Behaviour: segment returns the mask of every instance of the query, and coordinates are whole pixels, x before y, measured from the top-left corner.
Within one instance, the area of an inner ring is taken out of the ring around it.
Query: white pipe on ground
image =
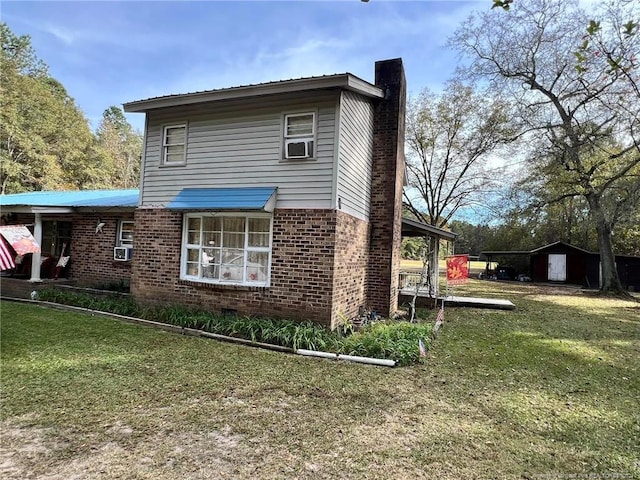
[[[396,362],[393,360],[356,356],[346,355],[340,354],[338,356],[338,360],[343,360],[361,363],[368,364],[377,365],[381,366],[394,367]]]
[[[381,366],[394,367],[396,362],[392,360],[374,358],[348,355],[302,349],[299,349],[294,352],[304,356],[310,356],[338,360],[342,360],[354,362]]]
[[[337,359],[338,355],[334,353],[327,352],[317,351],[302,349],[298,349],[294,352],[296,353],[305,356],[311,356],[325,358],[333,359]]]

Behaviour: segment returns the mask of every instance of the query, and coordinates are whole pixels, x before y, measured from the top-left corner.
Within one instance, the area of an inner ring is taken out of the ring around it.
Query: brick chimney
[[[404,153],[406,95],[406,83],[402,58],[375,62],[375,84],[385,92],[385,96],[376,107],[374,118],[373,158],[370,225],[371,231],[368,282],[368,305],[380,315],[391,316],[396,312],[398,304],[402,219],[402,193],[405,167]]]

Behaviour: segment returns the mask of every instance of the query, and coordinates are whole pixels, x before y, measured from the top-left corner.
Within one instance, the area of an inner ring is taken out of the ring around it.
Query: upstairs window
[[[302,113],[300,114],[291,114],[285,115],[284,130],[284,147],[285,159],[299,159],[312,158],[314,155],[315,133],[315,113]]]
[[[162,165],[184,165],[186,162],[186,124],[182,124],[176,125],[165,126],[163,129],[163,144]]]

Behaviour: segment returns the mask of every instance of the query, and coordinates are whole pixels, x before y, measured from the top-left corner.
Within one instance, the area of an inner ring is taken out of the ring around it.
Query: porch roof
[[[457,238],[458,234],[444,229],[406,218],[402,218],[402,236],[407,237],[430,236],[434,236],[438,238],[443,238],[449,240],[454,240]]]
[[[14,194],[0,195],[0,206],[3,211],[34,211],[41,208],[45,210],[52,208],[81,208],[85,207],[96,208],[134,208],[138,206],[139,189],[128,189],[126,190],[91,190],[69,191],[39,191]]]

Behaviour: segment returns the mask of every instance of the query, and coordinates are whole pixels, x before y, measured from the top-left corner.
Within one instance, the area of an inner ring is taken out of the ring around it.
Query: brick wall
[[[376,107],[374,118],[374,144],[372,182],[371,213],[370,217],[371,231],[369,262],[368,289],[369,305],[381,315],[393,315],[397,309],[398,301],[398,282],[400,267],[400,255],[402,208],[402,192],[404,176],[404,141],[406,94],[406,84],[402,60],[397,59],[385,61],[376,62],[375,83],[387,94]]]
[[[360,306],[367,306],[367,277],[369,257],[369,223],[342,212],[338,211],[335,244],[335,257],[333,287],[332,328],[344,317],[351,319],[358,315]]]
[[[118,262],[113,260],[113,249],[116,244],[119,220],[133,221],[134,212],[106,213],[76,213],[68,215],[42,215],[42,221],[63,221],[72,223],[72,232],[70,250],[66,253],[71,256],[68,267],[64,273],[65,277],[76,281],[77,285],[93,287],[122,280],[129,281],[131,276],[131,262]],[[14,224],[27,224],[33,233],[34,214],[18,214]],[[99,219],[105,223],[101,233],[96,233],[96,227]]]
[[[178,303],[216,311],[233,310],[240,314],[267,315],[304,320],[311,320],[330,325],[333,313],[332,306],[336,228],[339,215],[333,210],[282,209],[274,211],[271,281],[270,287],[254,287],[219,285],[180,280],[180,256],[182,229],[182,213],[162,209],[142,208],[136,211],[135,217],[136,259],[133,267],[132,292],[136,299],[144,303]]]
[[[132,261],[123,262],[113,261],[113,250],[116,245],[119,221],[132,221],[134,216],[133,212],[104,214],[100,213],[83,214],[77,213],[63,219],[72,221],[71,256],[67,276],[77,281],[77,285],[88,286],[98,286],[121,281],[129,281],[131,277]],[[95,233],[98,220],[105,223],[101,233]],[[134,237],[134,255],[137,241]]]

